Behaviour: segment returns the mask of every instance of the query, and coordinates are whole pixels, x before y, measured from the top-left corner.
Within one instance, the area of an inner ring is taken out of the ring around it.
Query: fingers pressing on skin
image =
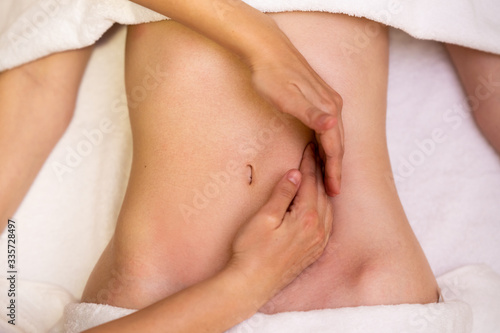
[[[317,135],[318,142],[320,143],[320,149],[323,161],[325,165],[324,167],[325,175],[325,186],[327,194],[331,196],[334,196],[340,193],[341,181],[342,162],[344,153],[343,140],[343,134],[339,126],[323,133]]]
[[[274,188],[270,198],[261,211],[272,218],[273,223],[275,223],[275,228],[279,227],[287,210],[294,198],[301,183],[302,175],[298,170],[289,170]]]
[[[297,195],[296,202],[299,205],[304,205],[312,208],[316,206],[318,198],[317,183],[317,176],[316,169],[317,165],[316,161],[315,148],[314,144],[311,143],[306,146],[301,163],[300,167],[300,171],[302,175],[302,179],[301,186]]]
[[[325,192],[319,161],[313,144],[309,144],[304,151],[299,170],[289,170],[275,187],[268,201],[251,220],[240,229],[233,243],[233,254],[231,260],[232,264],[250,274],[256,273],[260,276],[266,276],[264,280],[271,282],[273,289],[273,294],[287,285],[302,271],[318,259],[324,250],[331,234],[333,217],[331,203]]]
[[[333,90],[327,93],[327,98],[322,98],[322,101],[318,102],[321,108],[332,114],[334,126],[329,127],[324,130],[315,130],[321,156],[324,163],[325,171],[325,185],[327,194],[333,196],[340,193],[341,176],[342,166],[342,161],[344,153],[344,132],[341,114],[343,103],[343,99]]]
[[[318,75],[314,73],[308,84],[294,85],[299,91],[300,95],[311,107],[301,109],[297,106],[297,112],[303,113],[307,116],[307,120],[302,122],[309,127],[318,133],[325,131],[338,125],[338,118],[340,118],[341,112],[343,105],[343,100],[341,96],[324,82]]]
[[[318,201],[318,211],[323,213],[324,227],[327,236],[324,241],[325,248],[331,235],[333,227],[333,210],[331,201],[326,193],[325,187],[322,181],[321,162],[318,157],[316,160],[316,175],[317,179]]]
[[[325,187],[322,179],[321,162],[313,144],[309,144],[305,149],[302,162],[300,168],[300,170],[303,176],[302,184],[298,191],[296,199],[297,203],[304,201],[307,202],[308,207],[312,207],[319,212],[321,216],[325,216],[324,220],[325,228],[330,231],[329,225],[332,219],[327,216],[332,213],[330,209],[331,203],[326,193]]]
[[[287,97],[280,101],[276,101],[281,111],[289,114],[299,119],[302,123],[316,132],[320,133],[335,127],[337,124],[336,116],[337,112],[336,108],[332,108],[331,112],[327,112],[317,107],[306,97],[298,86],[294,84],[292,84],[286,93],[282,94]]]
[[[292,212],[295,212],[294,216],[301,216],[300,220],[309,228],[314,226],[312,229],[317,231],[311,234],[315,239],[316,252],[312,258],[317,259],[324,249],[331,234],[333,217],[330,200],[326,194],[322,177],[320,162],[315,150],[315,146],[311,143],[306,148],[304,152],[300,167],[300,171],[302,175],[302,181],[292,207]]]
[[[319,77],[296,50],[293,54],[275,59],[264,58],[265,62],[252,64],[252,82],[257,92],[279,110],[298,119],[306,126],[315,131],[318,138],[318,143],[326,153],[324,159],[326,172],[325,184],[327,193],[332,196],[340,193],[340,177],[343,152],[343,132],[341,114],[343,103],[341,96]]]
[[[319,76],[315,75],[318,83],[313,86],[302,86],[301,94],[305,100],[309,105],[302,106],[304,115],[305,114],[307,121],[301,120],[304,124],[314,130],[318,139],[318,143],[323,154],[323,160],[325,164],[325,186],[327,192],[331,197],[340,193],[341,175],[341,169],[344,150],[344,144],[343,125],[341,116],[343,104],[343,100],[341,96],[327,85]],[[298,113],[300,109],[300,105],[296,106]]]
[[[281,103],[281,110],[294,116],[311,129],[315,131],[322,154],[323,160],[325,164],[325,185],[327,194],[333,196],[340,193],[341,181],[342,161],[344,152],[343,133],[343,124],[341,118],[342,100],[340,96],[334,92],[331,92],[332,97],[328,99],[323,98],[316,104],[320,105],[321,109],[310,102],[303,94],[298,87],[294,86],[297,89],[285,102]]]

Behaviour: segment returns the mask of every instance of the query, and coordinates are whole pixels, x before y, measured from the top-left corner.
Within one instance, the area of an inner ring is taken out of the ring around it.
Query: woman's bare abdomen
[[[126,80],[133,136],[134,154],[129,184],[114,235],[92,273],[82,298],[82,302],[94,302],[129,308],[142,308],[213,275],[225,265],[230,255],[231,243],[238,228],[266,202],[271,190],[286,171],[299,166],[304,147],[314,136],[299,122],[278,112],[256,94],[251,86],[249,70],[237,57],[211,41],[172,21],[129,27],[126,55]],[[320,75],[344,98],[345,152],[341,195],[333,199],[334,219],[333,235],[323,256],[261,310],[269,313],[285,311],[361,305],[431,302],[437,294],[434,277],[404,214],[390,177],[391,172],[385,139],[385,111],[387,80],[387,34],[384,28],[370,21],[325,13],[283,13],[274,15],[277,22]],[[359,31],[364,31],[367,39],[359,45]]]
[[[107,248],[88,285],[84,298],[129,308],[141,308],[212,275],[224,266],[230,255],[230,246],[238,227],[254,214],[267,199],[271,190],[286,171],[299,166],[305,145],[312,139],[312,133],[298,121],[278,112],[256,94],[251,87],[249,70],[236,57],[210,41],[174,22],[162,22],[129,28],[128,32],[126,62],[126,81],[134,145],[133,164],[128,188],[113,240]],[[120,292],[107,290],[111,281]],[[157,44],[158,32],[165,36],[161,44]]]

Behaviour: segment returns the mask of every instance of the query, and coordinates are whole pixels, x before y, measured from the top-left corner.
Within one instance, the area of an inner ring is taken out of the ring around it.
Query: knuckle
[[[270,212],[266,212],[261,215],[261,219],[267,224],[275,225],[276,224],[280,222],[281,222],[281,217],[278,217],[277,214]]]
[[[336,111],[337,107],[337,104],[335,98],[330,95],[332,94],[326,94],[322,96],[321,96],[319,100],[320,105],[322,105],[329,113],[333,113],[330,111]]]
[[[306,106],[304,110],[304,114],[306,115],[308,121],[311,122],[317,117],[317,115],[320,111],[315,106],[311,105],[307,106]]]
[[[343,107],[343,99],[339,94],[335,92],[332,97],[336,105],[337,111],[338,112],[340,113]]]
[[[321,245],[323,245],[325,242],[326,232],[324,228],[322,227],[320,228],[318,228],[318,229],[315,236],[315,240],[316,244]]]
[[[317,225],[319,219],[319,215],[317,211],[313,209],[308,209],[304,212],[303,219],[303,223],[306,227],[309,226],[313,226]]]
[[[330,91],[329,93],[324,96],[321,97],[320,101],[321,105],[322,105],[327,108],[330,113],[335,114],[340,114],[341,111],[343,107],[343,100],[341,96],[336,92],[334,91]]]

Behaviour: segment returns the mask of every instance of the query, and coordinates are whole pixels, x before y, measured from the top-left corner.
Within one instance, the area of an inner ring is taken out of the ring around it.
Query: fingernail
[[[287,177],[289,181],[296,185],[299,183],[300,177],[300,172],[296,170],[289,172],[288,176]]]

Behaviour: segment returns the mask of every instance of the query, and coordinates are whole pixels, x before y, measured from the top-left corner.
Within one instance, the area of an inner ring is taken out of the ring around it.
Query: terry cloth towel
[[[410,304],[384,306],[370,306],[297,312],[288,312],[272,315],[258,314],[227,331],[227,333],[241,333],[245,332],[272,333],[341,332],[345,333],[364,332],[400,333],[404,332],[449,333],[495,333],[500,325],[500,276],[484,264],[464,267],[443,275],[438,280],[445,302],[422,305]],[[78,332],[133,313],[134,310],[119,308],[105,305],[81,303],[68,305],[65,310],[65,328],[68,333]]]
[[[500,2],[496,0],[449,0],[443,1],[421,0],[275,0],[247,0],[246,2],[258,9],[267,12],[296,11],[321,11],[339,13],[368,18],[403,30],[415,37],[452,43],[500,54],[500,21],[497,16],[500,11]],[[123,24],[136,24],[166,19],[166,17],[126,0],[21,0],[31,5],[17,7],[27,7],[17,14],[13,12],[13,17],[2,14],[6,17],[0,25],[0,71],[11,68],[55,52],[85,47],[94,43],[116,22]],[[18,0],[2,0],[14,2]]]
[[[225,332],[227,333],[253,332],[264,333],[304,333],[341,332],[345,333],[356,332],[390,332],[465,333],[471,332],[472,318],[469,306],[465,303],[457,301],[446,303],[437,303],[425,305],[411,305],[407,304],[394,306],[378,306],[332,309],[298,312],[289,312],[272,315],[258,314]],[[66,320],[65,328],[67,333],[76,333],[118,318],[131,314],[134,310],[119,308],[106,305],[84,303],[68,305],[65,310]]]

